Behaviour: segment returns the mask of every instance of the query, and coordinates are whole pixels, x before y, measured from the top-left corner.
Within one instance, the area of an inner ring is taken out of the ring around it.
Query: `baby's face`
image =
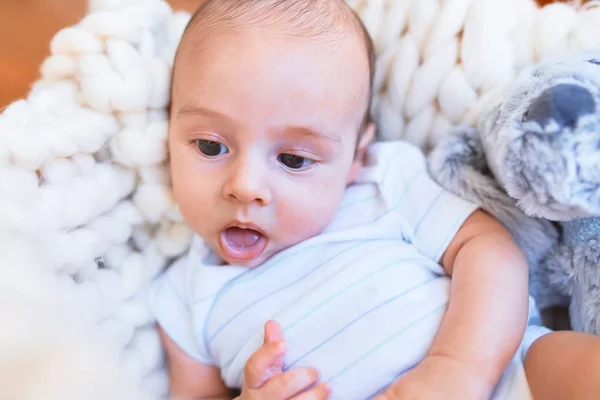
[[[257,33],[233,34],[217,39],[198,57],[182,51],[175,77],[169,139],[172,179],[176,200],[186,221],[226,263],[254,267],[280,251],[320,233],[331,221],[341,201],[346,185],[352,181],[360,166],[361,157],[356,157],[357,140],[366,105],[368,86],[368,66],[358,40],[349,40],[337,46],[310,38],[284,36],[264,30]],[[364,146],[370,137],[370,129],[362,141]]]

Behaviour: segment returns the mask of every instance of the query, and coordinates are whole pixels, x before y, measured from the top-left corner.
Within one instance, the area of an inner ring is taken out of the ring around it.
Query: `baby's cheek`
[[[279,219],[282,229],[288,233],[290,244],[294,244],[314,236],[322,232],[325,228],[332,220],[339,206],[341,196],[326,190],[314,190],[311,195],[292,197],[288,199],[286,207],[281,209]]]
[[[184,178],[173,182],[174,190],[174,199],[186,221],[192,228],[198,232],[198,227],[208,224],[210,213],[206,210],[213,210],[216,208],[214,202],[210,199],[215,196],[210,193],[208,186],[199,184],[197,180],[189,179]]]

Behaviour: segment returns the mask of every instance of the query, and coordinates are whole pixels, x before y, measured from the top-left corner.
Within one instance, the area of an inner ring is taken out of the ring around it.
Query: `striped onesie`
[[[422,360],[432,342],[449,301],[450,281],[438,261],[462,224],[477,207],[443,190],[429,178],[424,157],[416,147],[404,142],[386,142],[373,144],[369,151],[367,163],[360,171],[355,184],[348,186],[340,207],[331,224],[319,235],[284,250],[254,269],[221,265],[200,238],[195,238],[188,255],[177,262],[154,282],[150,295],[151,308],[162,328],[188,355],[200,362],[219,367],[225,384],[232,388],[241,388],[244,367],[249,357],[262,345],[264,323],[271,319],[278,321],[284,330],[288,348],[284,361],[284,369],[305,366],[317,368],[323,381],[330,383],[333,399],[367,399],[377,394]],[[506,399],[514,383],[516,367],[528,346],[547,330],[536,325],[531,311],[530,324],[521,349],[497,386],[493,398]]]

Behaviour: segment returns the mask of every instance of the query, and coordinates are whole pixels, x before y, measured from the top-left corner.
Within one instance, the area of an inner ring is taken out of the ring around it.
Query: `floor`
[[[25,96],[32,82],[36,80],[39,74],[39,66],[49,52],[49,43],[54,34],[63,27],[76,23],[86,12],[87,0],[0,0],[0,109],[16,99]],[[193,10],[200,4],[202,0],[168,0],[175,9]],[[547,3],[555,0],[538,0],[542,3]]]
[[[38,78],[40,63],[49,55],[49,46],[50,40],[59,29],[76,23],[85,15],[88,0],[0,0],[0,110],[11,102],[26,95],[32,82]],[[175,9],[193,10],[200,4],[202,0],[168,0]]]

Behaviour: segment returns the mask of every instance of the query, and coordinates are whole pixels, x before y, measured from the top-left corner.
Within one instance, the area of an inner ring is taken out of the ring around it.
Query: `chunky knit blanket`
[[[170,75],[174,54],[189,14],[173,12],[163,0],[90,0],[89,13],[82,21],[57,33],[50,44],[51,54],[41,66],[41,76],[25,99],[13,103],[0,114],[0,358],[0,399],[53,399],[155,399],[165,395],[167,386],[162,348],[145,300],[147,289],[154,276],[185,252],[192,236],[171,197],[166,144]],[[531,0],[348,0],[361,16],[374,39],[378,56],[372,113],[379,126],[379,140],[403,138],[427,150],[458,124],[475,124],[480,111],[523,68],[539,60],[568,50],[600,47],[600,9],[595,1],[581,7],[559,3],[540,8]]]

